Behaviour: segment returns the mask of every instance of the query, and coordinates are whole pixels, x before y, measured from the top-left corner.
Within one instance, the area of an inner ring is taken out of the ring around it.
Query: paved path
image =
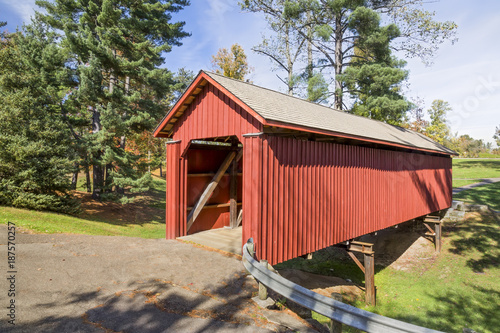
[[[49,235],[16,233],[15,289],[16,326],[7,324],[7,308],[11,297],[7,297],[8,283],[6,277],[7,227],[0,224],[0,244],[2,276],[0,280],[0,332],[139,332],[143,333],[164,332],[267,332],[279,330],[280,326],[267,321],[264,316],[266,311],[259,308],[250,300],[252,293],[257,291],[255,280],[247,275],[241,262],[232,256],[222,254],[173,240],[147,239],[116,237],[55,234]],[[301,326],[300,321],[290,316],[290,322]]]
[[[456,188],[453,188],[453,194],[456,194],[465,190],[471,189],[472,188],[489,184],[493,183],[500,182],[500,178],[485,178],[487,179],[482,179],[482,181],[477,183],[471,184]]]

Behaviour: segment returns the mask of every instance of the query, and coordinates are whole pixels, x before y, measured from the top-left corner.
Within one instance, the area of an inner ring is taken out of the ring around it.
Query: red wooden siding
[[[173,140],[181,140],[181,151],[183,152],[191,140],[212,138],[230,136],[237,136],[242,143],[242,134],[249,133],[253,133],[262,131],[263,125],[256,119],[213,85],[207,84],[185,111],[173,127]]]
[[[256,243],[258,257],[274,264],[350,239],[406,221],[433,212],[447,208],[451,205],[451,158],[328,143],[305,141],[270,136],[266,138],[252,137],[244,140],[244,192],[249,194],[243,196],[244,228],[244,240],[253,237]]]
[[[167,144],[166,187],[166,239],[172,239],[186,234],[186,209],[185,195],[186,171],[186,159],[181,159],[180,142],[175,142]]]
[[[257,256],[274,264],[430,213],[447,208],[451,205],[452,192],[451,179],[451,158],[444,154],[440,156],[392,150],[362,147],[353,145],[299,140],[268,135],[257,135],[264,130],[263,119],[257,119],[245,105],[239,105],[214,84],[207,83],[176,121],[172,129],[173,142],[167,145],[167,183],[166,238],[173,238],[186,235],[187,208],[196,202],[211,177],[199,175],[188,178],[187,174],[216,172],[228,151],[204,149],[189,144],[194,140],[221,138],[236,136],[243,145],[243,157],[240,163],[243,174],[239,179],[238,196],[242,202],[243,216],[243,241],[254,237]],[[204,208],[189,233],[228,225],[228,208]],[[208,204],[229,202],[228,176],[224,176]]]

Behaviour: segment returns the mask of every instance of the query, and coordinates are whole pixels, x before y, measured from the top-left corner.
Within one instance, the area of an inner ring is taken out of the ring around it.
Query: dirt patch
[[[156,221],[160,222],[164,221],[165,210],[149,206],[151,202],[151,198],[147,195],[136,197],[133,203],[122,204],[110,201],[96,201],[91,198],[91,193],[80,191],[75,191],[74,195],[81,203],[82,214],[77,215],[82,218],[87,218],[95,220],[109,222],[117,224],[123,224],[140,223]]]
[[[279,271],[279,274],[285,278],[297,284],[327,297],[331,297],[331,293],[339,293],[348,299],[353,300],[363,295],[363,290],[358,286],[341,278],[332,276],[327,276],[315,274],[293,269],[284,269]]]
[[[415,266],[420,264],[422,260],[431,260],[436,257],[433,240],[422,235],[426,230],[423,225],[412,222],[402,224],[397,228],[390,228],[382,230],[373,235],[366,235],[361,237],[360,240],[374,244],[375,258],[375,264],[399,270],[408,270]]]

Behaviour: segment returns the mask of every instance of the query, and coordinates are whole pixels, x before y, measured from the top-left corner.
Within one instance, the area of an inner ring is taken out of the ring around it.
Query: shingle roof
[[[225,77],[214,73],[203,72],[222,86],[259,115],[266,120],[302,126],[314,129],[345,134],[361,138],[372,139],[412,147],[436,151],[449,154],[456,154],[455,152],[419,133],[411,130],[363,117],[347,113],[278,92],[241,81]]]

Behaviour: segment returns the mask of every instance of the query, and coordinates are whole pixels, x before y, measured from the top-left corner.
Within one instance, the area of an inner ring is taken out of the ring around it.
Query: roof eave
[[[392,142],[387,141],[379,140],[372,138],[347,134],[339,132],[336,132],[319,129],[309,127],[272,120],[266,120],[266,125],[272,126],[301,131],[312,133],[338,137],[347,139],[351,139],[383,145],[414,150],[430,153],[435,153],[444,155],[448,156],[453,155],[457,156],[458,154],[452,150],[446,151],[436,150],[423,148],[414,146],[404,145]]]

